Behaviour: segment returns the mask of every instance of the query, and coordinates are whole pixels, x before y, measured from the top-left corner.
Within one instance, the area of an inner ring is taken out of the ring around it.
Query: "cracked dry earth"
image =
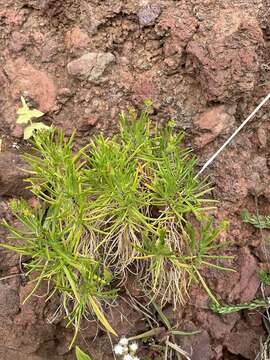
[[[22,129],[16,122],[16,110],[19,106],[21,94],[46,114],[43,122],[63,128],[67,135],[76,129],[78,146],[87,143],[93,134],[102,131],[109,135],[117,130],[117,114],[132,104],[140,109],[143,99],[150,98],[154,101],[153,120],[161,122],[174,118],[178,128],[186,131],[188,144],[192,146],[203,164],[270,90],[270,0],[264,0],[75,0],[0,0],[0,132],[1,136],[0,169],[0,216],[12,220],[8,204],[9,198],[22,196],[33,202],[24,186],[25,173],[20,170],[24,165],[19,155],[28,149],[29,145],[22,140]],[[270,112],[268,103],[207,171],[214,186],[213,195],[219,202],[215,216],[217,220],[224,218],[229,219],[231,224],[224,237],[231,242],[230,251],[235,257],[236,274],[213,271],[204,272],[208,283],[222,301],[230,303],[244,302],[262,296],[257,270],[266,266],[266,254],[262,250],[262,236],[266,239],[270,236],[242,223],[240,215],[244,208],[256,212],[256,198],[260,214],[270,214],[269,161],[270,129],[269,120]],[[46,304],[43,297],[33,297],[22,306],[22,301],[32,288],[25,278],[11,275],[20,272],[20,260],[17,255],[0,249],[0,280],[0,360],[70,360],[76,358],[68,349],[73,330],[65,328],[64,319],[51,320],[58,306],[58,298]],[[168,306],[166,315],[183,330],[201,329],[200,335],[178,338],[178,344],[185,350],[192,353],[191,360],[230,359],[255,359],[260,343],[267,335],[260,313],[247,311],[219,317],[208,310],[208,298],[199,287],[193,286],[187,306],[174,313]],[[143,331],[145,324],[141,314],[136,312],[123,298],[118,301],[112,311],[108,312],[108,318],[119,334],[130,336]],[[86,322],[78,342],[96,360],[112,359],[111,346],[105,334],[97,328],[95,322]],[[0,241],[5,242],[6,232],[0,228]],[[144,350],[150,359],[155,359],[155,355]],[[47,288],[40,288],[39,295],[43,295]]]

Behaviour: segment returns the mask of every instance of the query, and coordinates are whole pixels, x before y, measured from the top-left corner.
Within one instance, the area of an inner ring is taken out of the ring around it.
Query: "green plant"
[[[197,235],[193,226],[188,221],[185,225],[185,236],[186,244],[185,251],[180,252],[178,249],[173,249],[171,243],[171,239],[166,239],[166,233],[164,229],[159,229],[156,239],[152,239],[149,235],[144,242],[144,247],[137,249],[143,254],[139,258],[148,262],[150,271],[144,278],[144,284],[146,289],[150,289],[153,294],[153,298],[159,298],[161,305],[165,305],[168,298],[172,300],[175,307],[179,301],[184,302],[185,298],[188,294],[188,287],[191,281],[200,282],[212,300],[217,301],[204,280],[200,272],[200,268],[205,267],[212,267],[220,270],[229,271],[233,270],[222,266],[215,263],[215,260],[231,260],[232,256],[211,255],[212,252],[227,244],[217,242],[216,240],[220,233],[227,227],[228,223],[225,221],[215,228],[213,226],[213,220],[210,218],[202,217],[200,226],[197,230]],[[178,247],[177,234],[180,238],[180,234],[175,230],[170,236],[175,236],[174,241]],[[179,285],[179,279],[181,280]]]
[[[29,206],[25,200],[13,201],[10,204],[14,214],[22,226],[15,228],[4,222],[5,226],[10,230],[10,239],[19,240],[21,245],[14,246],[7,244],[2,246],[32,258],[24,264],[28,275],[33,274],[34,288],[25,301],[33,294],[43,279],[49,283],[48,299],[57,291],[61,294],[62,304],[68,318],[68,324],[72,323],[75,327],[74,341],[79,330],[82,317],[87,315],[88,310],[94,313],[106,330],[116,335],[101,310],[100,299],[105,299],[115,295],[115,290],[106,290],[112,277],[109,271],[99,262],[90,256],[89,249],[91,242],[91,234],[88,230],[85,218],[89,208],[88,189],[83,186],[83,176],[79,153],[74,158],[70,142],[64,142],[63,134],[59,132],[57,142],[54,141],[54,132],[40,132],[35,138],[35,146],[39,156],[26,154],[25,158],[31,165],[30,174],[33,176],[28,179],[32,193],[40,200],[39,206],[35,208]]]
[[[108,139],[99,134],[85,148],[73,153],[73,136],[66,141],[62,132],[50,131],[39,131],[34,134],[33,153],[23,156],[30,166],[29,188],[40,202],[35,209],[22,200],[12,202],[12,209],[20,225],[15,227],[5,223],[17,245],[2,245],[31,258],[24,263],[29,275],[34,276],[35,287],[29,296],[34,293],[41,281],[46,280],[49,284],[48,298],[56,292],[60,293],[63,306],[70,324],[75,325],[75,337],[79,330],[82,317],[87,317],[89,311],[93,313],[107,331],[116,334],[104,316],[102,305],[106,299],[116,296],[115,287],[121,286],[130,272],[135,273],[142,287],[163,305],[172,302],[175,307],[187,298],[188,288],[192,281],[200,282],[211,297],[215,300],[200,271],[201,267],[211,267],[220,270],[232,270],[219,265],[219,259],[231,260],[230,256],[222,256],[217,253],[226,243],[219,242],[218,235],[226,226],[225,222],[216,227],[206,211],[213,208],[214,201],[210,198],[211,188],[205,179],[200,178],[195,174],[196,159],[183,144],[184,134],[174,132],[174,122],[169,122],[165,128],[160,128],[150,122],[148,108],[138,116],[133,108],[126,114],[120,114],[120,133]]]
[[[24,138],[25,140],[31,138],[34,134],[35,131],[42,130],[49,130],[50,128],[41,122],[37,122],[33,123],[32,120],[34,118],[38,118],[43,116],[45,114],[40,111],[36,109],[29,109],[28,105],[23,97],[21,97],[22,105],[22,107],[17,110],[17,114],[19,115],[16,122],[19,124],[28,124],[24,129]]]
[[[242,213],[242,220],[246,223],[248,223],[252,225],[257,228],[262,229],[270,229],[270,216],[265,216],[259,215],[259,216],[251,214],[246,210]]]
[[[97,218],[93,226],[101,236],[96,238],[96,248],[101,250],[105,255],[104,262],[116,274],[125,274],[129,271],[136,272],[141,279],[142,283],[154,296],[162,299],[162,304],[173,300],[175,307],[178,302],[184,302],[190,280],[201,280],[197,273],[200,266],[209,265],[211,258],[209,251],[218,249],[213,241],[224,227],[224,223],[216,230],[211,224],[202,226],[201,231],[202,238],[191,239],[189,232],[191,227],[189,218],[193,217],[194,221],[208,223],[208,218],[205,214],[208,209],[212,208],[213,200],[206,196],[211,190],[206,180],[196,179],[195,172],[196,160],[189,149],[183,147],[183,133],[173,132],[174,122],[169,122],[165,128],[161,129],[151,123],[148,112],[142,112],[139,117],[132,108],[128,114],[121,114],[120,123],[120,134],[106,140],[102,135],[97,137],[89,148],[86,175],[92,190],[92,218]],[[203,235],[206,231],[213,232],[208,239]],[[201,245],[194,245],[197,241]]]
[[[246,223],[248,223],[259,229],[270,229],[270,216],[255,215],[251,214],[246,210],[242,212],[242,220]],[[260,270],[258,273],[260,279],[262,283],[266,285],[270,285],[270,278],[269,271],[264,270]]]
[[[75,351],[76,357],[76,359],[79,360],[91,360],[91,357],[85,353],[77,346],[76,347]]]
[[[259,273],[259,277],[261,282],[266,285],[270,285],[270,276],[269,271],[264,270],[260,270]]]
[[[240,304],[232,305],[222,305],[214,303],[213,302],[210,306],[211,310],[218,314],[223,315],[232,313],[237,312],[243,310],[253,310],[259,308],[268,308],[270,307],[270,303],[268,299],[256,299],[249,302]]]

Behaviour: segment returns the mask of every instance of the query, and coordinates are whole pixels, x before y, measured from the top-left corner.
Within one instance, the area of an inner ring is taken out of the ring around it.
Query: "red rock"
[[[253,150],[253,145],[247,136],[242,134],[234,139],[233,143],[222,152],[211,166],[215,170],[211,172],[215,178],[216,189],[215,191],[219,199],[222,200],[223,206],[229,208],[231,213],[232,205],[234,212],[241,208],[248,194],[248,182],[249,172],[248,166],[251,160],[251,154]],[[208,158],[218,149],[216,147],[209,153]],[[236,239],[237,243],[241,242],[242,235]]]
[[[77,26],[76,26],[70,30],[66,33],[64,41],[66,46],[70,51],[74,52],[79,49],[83,49],[86,48],[90,41],[90,39],[87,33],[82,30]]]
[[[40,31],[37,30],[32,32],[31,36],[35,43],[39,46],[45,41],[45,37],[44,33],[43,33]]]
[[[201,324],[200,328],[204,328],[208,331],[212,338],[217,339],[223,339],[227,336],[229,335],[237,321],[240,319],[240,315],[237,313],[231,314],[221,317],[212,313],[209,311],[196,311],[196,318]]]
[[[257,76],[259,69],[259,61],[258,52],[262,47],[264,42],[262,32],[256,18],[249,14],[246,10],[235,7],[223,10],[218,14],[208,18],[207,21],[210,25],[199,30],[194,36],[187,47],[187,68],[197,74],[206,99],[209,101],[219,101],[223,102],[229,99],[237,99],[253,90],[257,80]]]
[[[207,360],[212,359],[212,352],[210,342],[210,338],[208,334],[205,330],[202,330],[201,333],[197,334],[193,336],[187,336],[179,337],[179,341],[180,347],[191,355],[192,353],[192,360]],[[195,327],[193,330],[197,329]],[[185,330],[188,331],[190,330]]]
[[[242,322],[237,326],[237,330],[231,333],[225,341],[224,346],[226,346],[229,352],[233,354],[242,356],[243,358],[253,360],[259,352],[260,344],[260,339],[264,336],[264,332],[262,327],[254,327],[252,328],[248,325]]]
[[[19,312],[20,308],[20,299],[18,294],[17,289],[14,289],[9,286],[4,284],[0,284],[0,316],[3,317],[8,317],[16,315]]]
[[[190,295],[190,303],[194,306],[199,309],[208,309],[209,307],[209,298],[206,292],[199,286],[197,286],[193,284],[193,285],[189,291]]]
[[[93,126],[97,123],[98,119],[97,117],[93,116],[92,117],[85,119],[85,121],[88,125]]]
[[[196,30],[197,23],[196,19],[192,15],[187,12],[183,12],[178,8],[173,7],[165,10],[162,14],[157,25],[156,30],[159,33],[169,32],[171,34],[165,39],[164,46],[164,53],[166,57],[171,56],[177,53],[182,54],[183,49],[187,44],[192,37]]]
[[[25,184],[24,179],[29,176],[21,169],[26,167],[26,164],[22,160],[19,155],[14,154],[10,152],[2,152],[0,155],[0,196],[29,196],[29,192],[25,190]]]
[[[14,61],[11,60],[7,62],[5,66],[5,70],[11,82],[10,86],[12,97],[18,99],[23,93],[27,92],[29,96],[39,104],[39,109],[44,112],[47,112],[53,108],[55,104],[56,94],[56,90],[55,85],[53,81],[46,72],[39,70],[34,67],[23,58],[19,58]]]
[[[250,301],[254,299],[258,290],[260,285],[260,281],[258,277],[258,268],[256,260],[247,247],[245,247],[239,250],[239,258],[237,266],[237,272],[230,275],[232,287],[228,297],[228,302],[241,302],[241,303]],[[223,287],[226,288],[225,284],[229,284],[226,280]],[[228,285],[227,288],[228,291]]]
[[[88,131],[89,129],[97,124],[100,118],[99,116],[91,115],[89,116],[85,116],[81,118],[78,122],[77,127],[80,131],[85,132],[83,131]]]
[[[206,111],[202,114],[196,119],[194,121],[194,125],[202,131],[200,135],[195,138],[195,143],[197,147],[202,147],[214,140],[218,135],[227,133],[233,126],[235,122],[234,114],[236,109],[236,106],[231,106],[219,105],[221,106],[216,106]]]
[[[146,99],[150,99],[156,102],[158,98],[159,90],[157,85],[155,82],[154,77],[150,74],[144,74],[141,76],[137,77],[137,78],[134,82],[132,87],[133,93],[132,99],[136,104],[141,105],[144,100]]]
[[[165,63],[167,68],[172,69],[176,69],[182,62],[182,55],[184,54],[186,46],[196,31],[197,21],[194,16],[185,11],[184,12],[179,8],[173,6],[163,11],[156,26],[156,31],[159,35],[163,36],[169,33],[169,36],[165,36],[163,47],[163,51],[165,58]]]
[[[269,242],[270,234],[270,230],[266,229],[262,229],[260,230],[261,235],[260,237],[262,246],[259,246],[254,249],[254,252],[256,256],[264,264],[260,264],[260,269],[269,270],[270,270],[269,265],[270,244]]]

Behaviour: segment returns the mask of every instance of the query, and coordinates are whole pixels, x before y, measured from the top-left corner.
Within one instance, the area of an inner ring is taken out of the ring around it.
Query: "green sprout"
[[[270,285],[270,276],[269,271],[264,270],[260,270],[258,274],[259,274],[260,281],[264,284],[266,285]]]
[[[262,229],[270,229],[270,216],[255,215],[251,214],[246,210],[242,212],[242,220],[246,223],[248,223],[252,225],[257,228]]]
[[[269,299],[256,299],[249,302],[233,305],[222,305],[214,303],[211,304],[210,307],[212,311],[220,315],[224,315],[234,313],[243,310],[254,310],[260,308],[264,308],[269,309],[270,305]]]
[[[76,347],[75,351],[76,357],[76,359],[79,360],[91,360],[91,357],[85,353],[77,346]]]
[[[28,105],[23,97],[21,97],[22,107],[17,110],[17,114],[19,115],[16,122],[19,124],[28,124],[24,129],[24,139],[26,140],[30,138],[34,135],[35,131],[42,130],[47,130],[52,129],[48,126],[47,126],[41,122],[37,122],[33,123],[31,119],[36,118],[43,117],[44,113],[36,109],[29,109]]]

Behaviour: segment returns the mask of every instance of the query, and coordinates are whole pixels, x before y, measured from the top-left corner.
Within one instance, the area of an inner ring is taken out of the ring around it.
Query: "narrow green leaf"
[[[160,327],[158,328],[154,328],[150,330],[140,334],[133,336],[127,339],[130,341],[137,340],[145,338],[147,338],[159,335],[164,329],[164,327]]]
[[[97,303],[94,298],[90,296],[89,299],[89,301],[91,305],[94,312],[98,319],[108,332],[112,333],[113,335],[118,336],[114,329],[111,326],[108,321],[105,317],[100,307]]]
[[[75,351],[77,360],[91,360],[91,357],[85,353],[77,346],[76,347]]]
[[[164,324],[167,328],[169,330],[171,330],[171,325],[169,320],[165,315],[159,305],[157,305],[153,300],[152,303],[158,313],[160,318]]]
[[[71,287],[73,291],[77,301],[78,301],[79,304],[80,302],[80,296],[77,288],[76,283],[74,279],[72,274],[66,266],[63,266],[63,269],[65,273]]]

